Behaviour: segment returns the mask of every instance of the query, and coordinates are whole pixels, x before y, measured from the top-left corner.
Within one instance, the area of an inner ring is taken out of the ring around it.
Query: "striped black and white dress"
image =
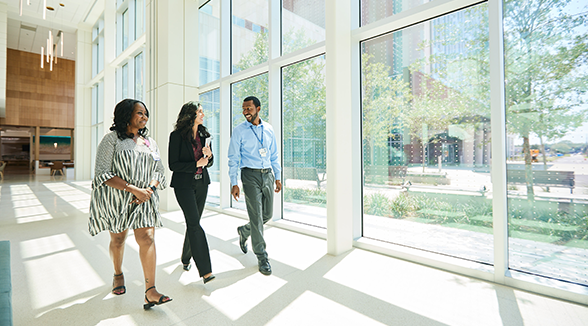
[[[158,189],[163,189],[167,186],[164,171],[164,167],[161,160],[155,160],[151,152],[156,152],[159,158],[159,150],[155,141],[151,138],[147,138],[149,145],[145,144],[139,145],[129,138],[122,140],[118,138],[117,133],[113,131],[104,136],[98,147],[96,156],[95,173],[92,184],[89,225],[89,232],[93,236],[102,231],[109,231],[113,233],[119,233],[129,229],[134,229],[148,227],[162,227],[162,223],[159,211],[159,198],[157,190],[152,196],[150,200],[140,205],[131,204],[133,194],[108,186],[104,183],[116,175],[130,184],[140,188],[147,188],[151,180],[159,181]]]

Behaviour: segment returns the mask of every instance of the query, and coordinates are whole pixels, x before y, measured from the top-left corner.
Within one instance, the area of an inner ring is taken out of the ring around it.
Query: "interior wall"
[[[57,63],[53,65],[53,72],[49,68],[49,64],[45,61],[43,69],[40,65],[40,56],[41,55],[7,48],[6,108],[6,118],[0,118],[0,125],[25,126],[35,126],[55,128],[74,128],[75,65],[75,61],[58,58]]]

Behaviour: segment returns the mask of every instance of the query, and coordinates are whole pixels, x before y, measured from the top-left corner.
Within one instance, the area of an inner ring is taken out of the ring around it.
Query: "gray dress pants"
[[[250,222],[243,226],[243,233],[246,238],[251,237],[253,251],[256,255],[259,261],[267,259],[266,244],[264,240],[264,224],[272,218],[273,213],[274,179],[272,168],[259,170],[245,168],[241,170],[241,177],[248,215]]]

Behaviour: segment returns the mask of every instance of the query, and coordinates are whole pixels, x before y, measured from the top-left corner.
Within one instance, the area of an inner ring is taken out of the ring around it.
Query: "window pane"
[[[430,0],[361,0],[361,26],[369,24],[409,9],[416,7],[425,3],[430,2]]]
[[[490,163],[490,126],[489,67],[487,5],[482,4],[403,29],[362,43],[362,89],[364,194],[363,203],[363,236],[483,263],[493,263],[493,243]]]
[[[506,100],[508,200],[509,230],[509,268],[516,270],[584,285],[588,285],[588,240],[586,231],[588,224],[588,165],[586,149],[588,130],[588,112],[586,91],[588,84],[588,63],[585,59],[588,48],[586,43],[588,2],[581,0],[568,0],[553,2],[543,0],[505,1],[504,11]]]
[[[268,0],[232,0],[232,72],[235,73],[265,62],[268,60],[268,38],[269,34],[268,23]]]
[[[231,130],[235,128],[238,125],[246,121],[242,113],[242,109],[243,99],[249,96],[255,96],[260,100],[261,110],[259,116],[262,120],[267,121],[268,113],[268,73],[256,76],[243,81],[232,84],[232,125]],[[246,209],[243,195],[238,202],[231,197],[232,207],[245,210]],[[239,186],[242,191],[242,186],[239,174]]]
[[[92,109],[91,120],[91,124],[94,125],[97,123],[98,119],[98,87],[97,85],[92,87],[91,96],[92,94]]]
[[[122,66],[122,85],[121,89],[122,99],[124,99],[128,98],[128,64],[124,64],[126,65]]]
[[[200,28],[199,32],[200,78],[200,86],[216,80],[220,78],[220,0],[212,0],[199,9],[199,20]]]
[[[128,28],[129,24],[128,9],[123,12],[122,17],[122,50],[124,51],[128,46],[129,42],[128,37],[129,39],[129,35]]]
[[[306,47],[325,40],[325,0],[282,0],[282,53],[286,54]]]
[[[144,0],[135,0],[135,39],[136,39],[141,36],[144,32],[145,11],[144,5],[145,7]]]
[[[200,103],[202,104],[205,115],[205,119],[204,123],[212,137],[211,146],[213,154],[216,158],[214,163],[208,170],[211,179],[211,183],[209,187],[206,204],[218,207],[220,204],[220,165],[219,167],[220,161],[219,156],[223,154],[220,153],[220,93],[218,89],[211,91],[207,92],[200,95]]]
[[[325,73],[325,57],[321,56],[282,68],[283,102],[283,196],[284,200],[283,213],[283,218],[290,220],[315,226],[326,228],[326,96]]]
[[[139,53],[134,59],[135,75],[135,99],[142,101],[143,100],[144,84],[144,76],[143,57],[143,53]]]

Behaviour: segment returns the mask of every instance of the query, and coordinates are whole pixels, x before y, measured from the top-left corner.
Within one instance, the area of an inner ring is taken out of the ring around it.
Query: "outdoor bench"
[[[539,170],[532,170],[533,180],[533,186],[560,187],[566,187],[570,189],[570,193],[572,193],[575,186],[574,175],[574,171],[561,171]],[[507,179],[509,184],[526,184],[525,170],[507,169]]]
[[[324,172],[320,178],[317,168],[311,167],[283,167],[283,175],[285,180],[291,179],[315,181],[317,184],[317,188],[319,188],[322,182],[326,181]]]

